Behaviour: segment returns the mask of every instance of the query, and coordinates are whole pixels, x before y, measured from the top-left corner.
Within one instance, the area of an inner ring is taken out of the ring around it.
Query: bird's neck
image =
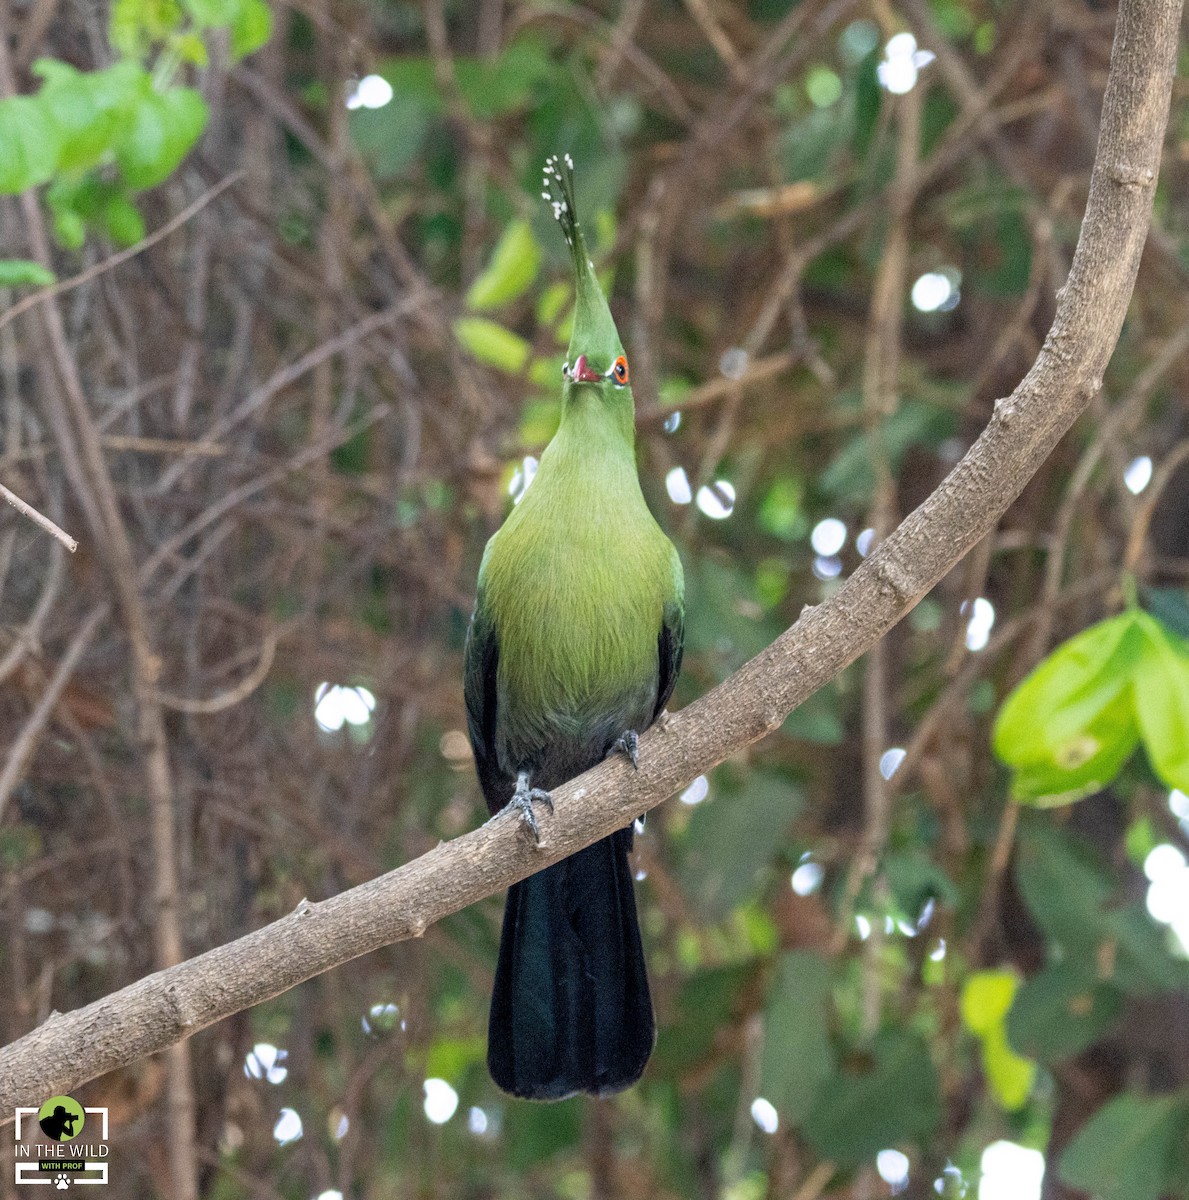
[[[580,393],[566,398],[558,430],[542,457],[539,471],[550,474],[556,473],[570,479],[606,479],[608,483],[618,483],[624,473],[636,477],[633,416],[630,404],[611,408],[597,395]]]
[[[559,520],[568,527],[614,522],[626,528],[651,521],[641,490],[635,464],[634,433],[629,411],[628,418],[607,408],[598,395],[567,397],[559,429],[542,454],[534,482],[508,519],[510,527],[535,527],[539,521]]]

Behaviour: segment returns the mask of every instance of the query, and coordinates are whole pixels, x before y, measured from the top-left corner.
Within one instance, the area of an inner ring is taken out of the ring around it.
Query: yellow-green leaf
[[[206,46],[201,37],[194,33],[188,33],[176,38],[175,49],[182,61],[201,67],[207,66],[209,61]]]
[[[541,259],[540,250],[526,221],[518,220],[510,224],[500,239],[487,266],[473,282],[466,296],[466,305],[473,310],[482,311],[496,308],[520,296],[531,286],[537,275]]]
[[[1135,703],[1140,733],[1153,770],[1168,787],[1189,791],[1189,646],[1152,616],[1142,612],[1136,614],[1145,637],[1135,684]]]
[[[36,97],[16,96],[0,101],[0,194],[15,194],[44,182],[52,176],[57,166],[59,151],[59,141],[52,121]]]
[[[960,1003],[961,1016],[968,1029],[980,1037],[984,1036],[997,1025],[1003,1025],[1020,981],[1012,970],[990,969],[974,973],[967,980],[963,988]]]
[[[56,278],[54,274],[36,261],[20,259],[0,259],[0,287],[14,287],[27,285],[46,286],[53,284]]]
[[[529,343],[523,338],[495,322],[480,317],[462,317],[454,322],[454,333],[460,345],[476,359],[506,372],[516,374],[521,373],[528,361],[531,350]]]
[[[558,399],[531,399],[524,406],[520,427],[521,442],[526,448],[544,445],[553,437],[559,425],[561,404]]]
[[[982,1046],[982,1064],[988,1084],[997,1103],[1006,1111],[1015,1111],[1026,1103],[1035,1079],[1036,1067],[1033,1062],[1015,1053],[1008,1042],[1006,1025],[1008,1013],[1019,984],[1018,976],[1007,970],[984,970],[971,975],[961,992],[960,1009],[964,1024],[980,1039]]]
[[[560,317],[567,304],[573,302],[572,287],[567,282],[559,281],[547,287],[541,294],[536,306],[536,316],[539,323],[548,326],[554,324]]]
[[[1014,770],[1012,790],[1014,798],[1047,804],[1066,803],[1106,786],[1133,752],[1139,740],[1131,685],[1143,652],[1144,637],[1138,620],[1143,614],[1131,611],[1094,625],[1058,647],[1006,698],[994,726],[993,743],[996,754]]]
[[[117,161],[128,185],[136,191],[154,187],[172,174],[198,138],[206,123],[208,112],[206,104],[200,93],[193,89],[176,87],[164,92],[150,91],[140,99],[115,150]]]
[[[562,382],[562,368],[565,360],[560,356],[535,359],[529,369],[529,378],[536,386],[549,391],[554,391],[559,388]]]
[[[253,53],[267,43],[272,33],[272,15],[271,10],[265,0],[244,0],[237,8],[231,24],[231,51],[233,59],[239,60]]]
[[[1036,1064],[1016,1053],[1009,1045],[1005,1028],[1002,1024],[989,1031],[982,1044],[982,1060],[984,1071],[993,1096],[1001,1108],[1006,1111],[1016,1111],[1024,1106],[1031,1092],[1036,1076]]]

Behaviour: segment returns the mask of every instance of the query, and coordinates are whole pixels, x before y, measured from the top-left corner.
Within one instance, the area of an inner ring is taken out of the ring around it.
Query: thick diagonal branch
[[[885,540],[829,602],[805,611],[794,626],[720,686],[642,738],[639,773],[617,757],[554,792],[556,815],[541,814],[541,848],[530,845],[516,816],[502,813],[479,830],[437,847],[404,867],[319,903],[304,903],[289,917],[140,981],[79,1010],[52,1018],[0,1052],[0,1113],[29,1104],[176,1043],[196,1031],[361,954],[424,932],[429,924],[497,891],[623,825],[745,745],[778,728],[789,712],[873,645],[989,531],[1097,391],[1127,310],[1148,225],[1168,110],[1181,8],[1181,0],[1122,0],[1086,214],[1070,274],[1044,347],[1022,383],[997,406],[987,429],[942,485]]]

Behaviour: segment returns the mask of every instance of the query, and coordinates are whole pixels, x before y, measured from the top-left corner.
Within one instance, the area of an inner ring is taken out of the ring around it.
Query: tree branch
[[[1032,368],[1010,397],[999,401],[987,429],[940,487],[885,540],[830,601],[804,611],[793,627],[717,688],[643,737],[638,774],[617,756],[555,791],[556,815],[539,814],[543,844],[533,847],[515,814],[501,813],[479,829],[438,847],[399,869],[319,903],[304,902],[289,916],[65,1015],[58,1014],[0,1052],[0,1116],[167,1047],[224,1017],[270,998],[315,975],[382,946],[424,933],[429,924],[503,888],[624,825],[745,745],[779,728],[789,712],[873,645],[991,529],[1097,391],[1127,311],[1150,216],[1174,68],[1181,0],[1122,0],[1102,114],[1100,139],[1079,244],[1048,337]]]

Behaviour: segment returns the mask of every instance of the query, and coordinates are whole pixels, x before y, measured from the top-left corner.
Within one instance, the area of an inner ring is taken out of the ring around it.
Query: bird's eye
[[[570,377],[571,371],[569,363],[565,362],[562,367],[562,371],[563,379],[568,380]]]
[[[612,374],[616,383],[621,386],[627,385],[629,378],[629,370],[626,358],[621,355],[615,361],[612,368]]]

